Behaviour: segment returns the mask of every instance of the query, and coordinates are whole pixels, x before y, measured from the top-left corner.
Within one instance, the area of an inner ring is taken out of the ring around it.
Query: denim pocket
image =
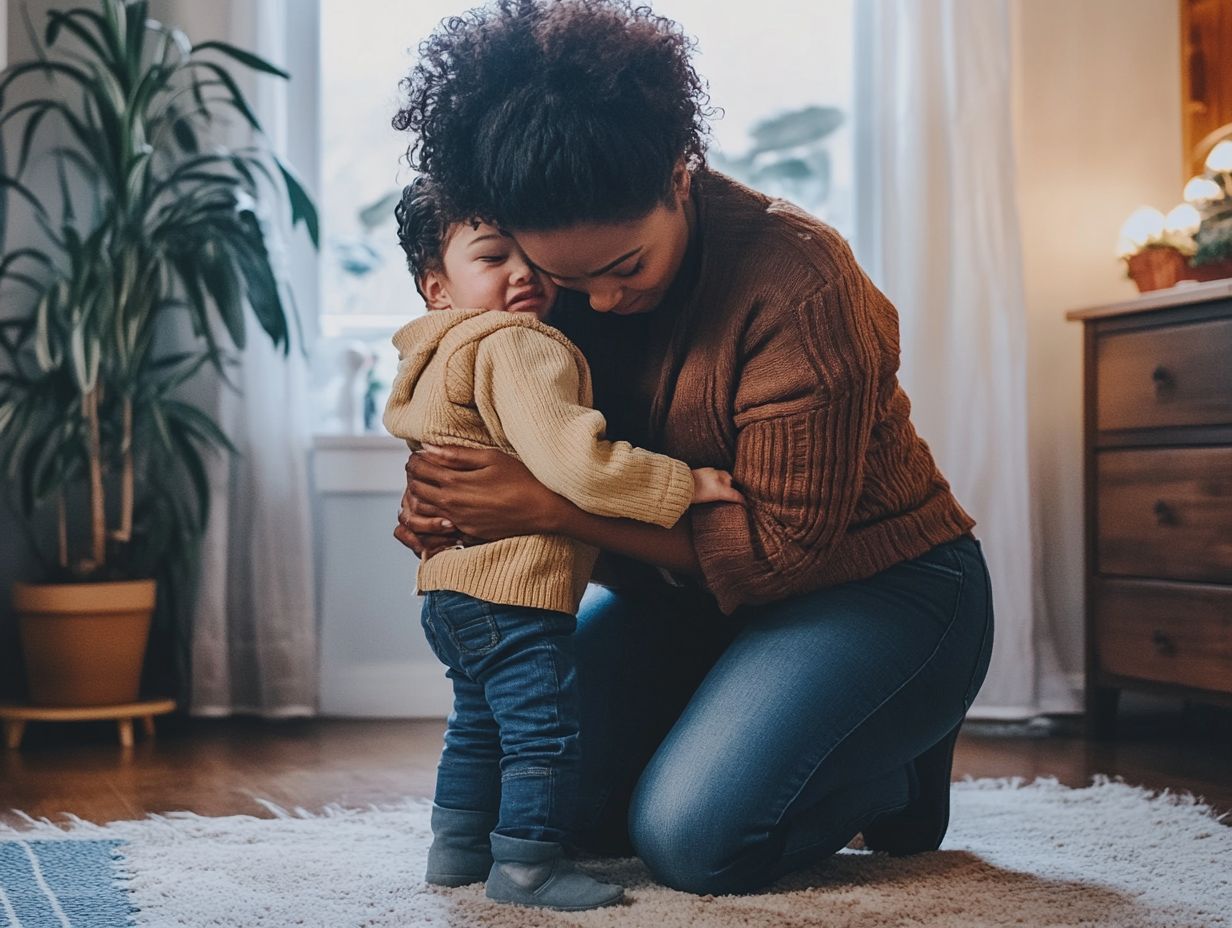
[[[428,594],[424,601],[421,611],[421,625],[428,645],[433,654],[444,663],[448,663],[446,656],[442,654],[434,628],[431,614],[432,610],[431,599],[432,594]]]
[[[962,564],[952,547],[952,542],[942,544],[909,561],[902,562],[901,566],[915,568],[942,575],[959,581],[965,576]]]
[[[437,614],[458,651],[463,654],[481,654],[492,650],[501,640],[500,632],[490,603],[463,594],[447,593],[436,598]]]

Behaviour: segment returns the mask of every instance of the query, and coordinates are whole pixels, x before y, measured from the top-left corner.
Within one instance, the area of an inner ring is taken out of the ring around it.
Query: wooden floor
[[[143,739],[126,752],[116,741],[114,723],[31,724],[23,748],[0,753],[0,821],[20,827],[22,821],[13,810],[56,820],[66,811],[95,822],[139,818],[149,813],[184,809],[211,816],[234,814],[269,815],[257,799],[315,810],[330,802],[351,806],[431,794],[443,727],[439,721],[368,721],[322,720],[271,722],[239,719],[161,721],[156,741]],[[1084,786],[1096,773],[1122,777],[1131,784],[1202,795],[1221,812],[1232,811],[1232,712],[1167,704],[1125,710],[1116,740],[1097,742],[1083,739],[1073,719],[1022,726],[969,722],[958,740],[954,777],[1054,776],[1067,785]]]

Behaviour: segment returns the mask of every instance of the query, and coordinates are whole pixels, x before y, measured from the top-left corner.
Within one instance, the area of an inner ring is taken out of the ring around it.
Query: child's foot
[[[429,850],[425,881],[429,884],[454,887],[485,881],[492,864],[489,834],[497,819],[494,813],[449,809],[433,804],[431,822],[433,841]]]
[[[623,898],[623,890],[620,886],[602,883],[576,870],[564,857],[561,845],[556,843],[513,838],[493,833],[491,843],[494,861],[486,885],[487,898],[497,901],[569,911],[585,910],[614,904]]]

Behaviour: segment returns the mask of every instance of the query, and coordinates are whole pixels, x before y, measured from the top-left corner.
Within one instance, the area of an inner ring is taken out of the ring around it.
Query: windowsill
[[[312,436],[312,447],[317,450],[404,450],[406,446],[404,441],[381,431],[380,433],[317,433]]]

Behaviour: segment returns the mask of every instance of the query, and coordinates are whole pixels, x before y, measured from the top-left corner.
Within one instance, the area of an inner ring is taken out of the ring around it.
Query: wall
[[[1056,633],[1063,669],[1075,675],[1082,671],[1083,569],[1081,328],[1063,319],[1067,309],[1123,299],[1135,294],[1113,252],[1119,226],[1133,209],[1146,203],[1166,211],[1179,201],[1182,182],[1179,10],[1174,0],[1014,0],[1017,154],[1028,319],[1030,423],[1036,528],[1044,543],[1045,608]]]

